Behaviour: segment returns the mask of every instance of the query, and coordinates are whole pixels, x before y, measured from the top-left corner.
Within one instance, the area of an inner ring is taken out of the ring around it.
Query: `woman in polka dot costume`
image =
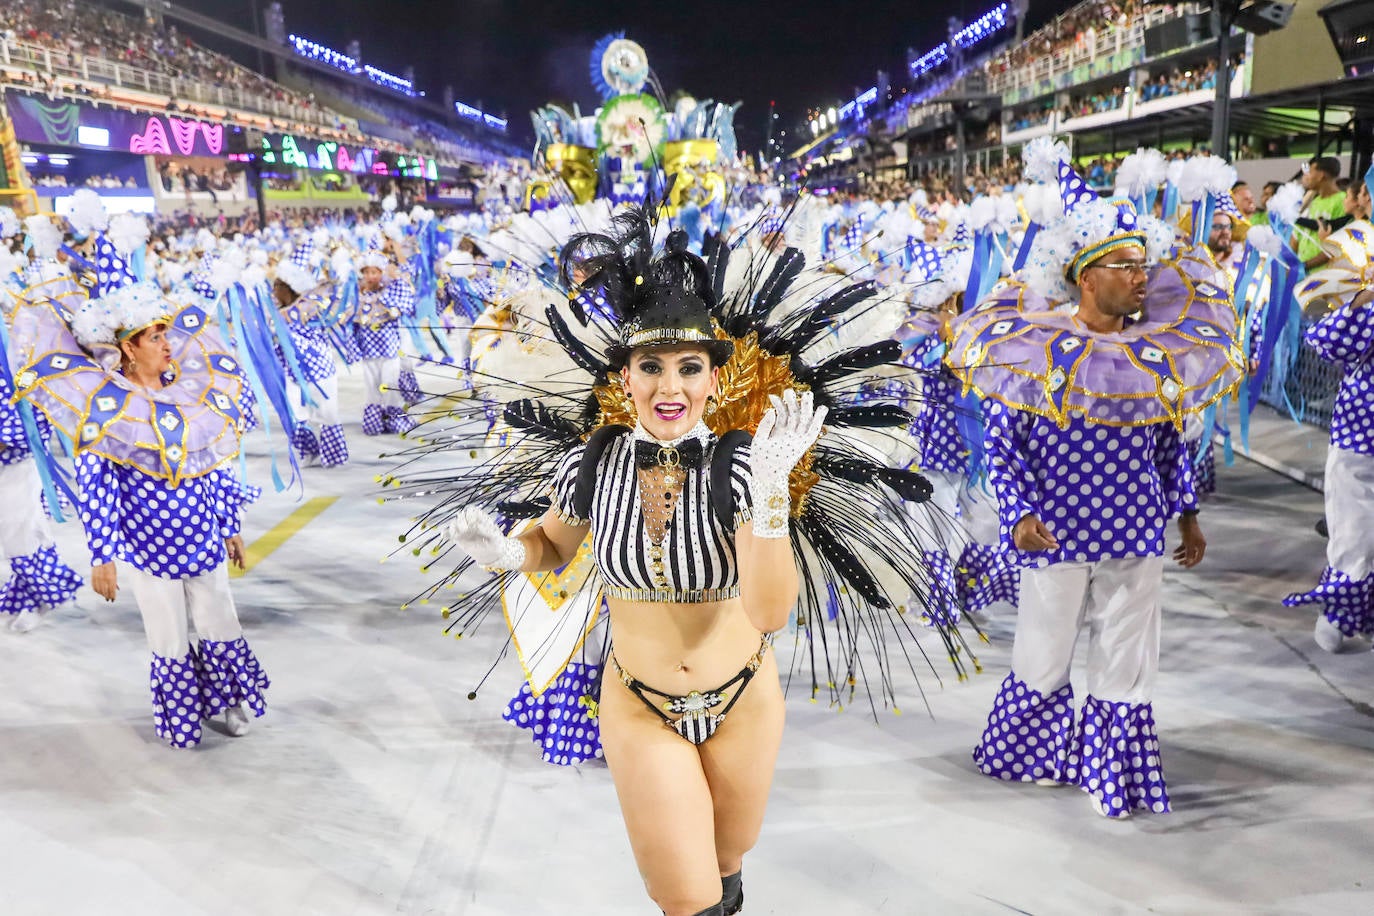
[[[176,484],[94,450],[80,452],[76,461],[82,519],[92,557],[92,587],[108,601],[114,601],[122,578],[132,589],[141,612],[152,657],[150,676],[156,734],[173,747],[190,748],[201,742],[203,720],[221,713],[231,736],[247,732],[250,712],[259,717],[265,713],[264,692],[270,684],[244,637],[229,588],[226,560],[244,568],[244,546],[239,533],[241,508],[254,497],[222,466],[202,476],[181,478]],[[121,327],[115,333],[122,356],[120,371],[137,392],[157,392],[172,365],[166,320]],[[188,612],[200,640],[197,647],[189,643]],[[116,558],[126,564],[122,573],[116,573]]]
[[[1283,602],[1289,606],[1317,605],[1321,610],[1314,629],[1315,640],[1326,651],[1337,652],[1356,644],[1359,638],[1374,639],[1374,503],[1374,306],[1374,289],[1365,288],[1308,328],[1304,340],[1324,359],[1341,367],[1345,372],[1332,416],[1324,493],[1328,528],[1327,565],[1316,588],[1288,596]]]

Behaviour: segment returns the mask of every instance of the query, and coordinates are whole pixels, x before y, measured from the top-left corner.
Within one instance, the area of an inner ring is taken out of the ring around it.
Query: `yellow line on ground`
[[[229,572],[231,578],[240,577],[253,568],[338,500],[338,496],[313,497],[246,548],[245,570],[241,571],[231,565]]]

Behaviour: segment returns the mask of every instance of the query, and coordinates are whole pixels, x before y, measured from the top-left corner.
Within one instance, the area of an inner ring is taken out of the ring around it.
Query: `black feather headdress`
[[[708,350],[713,367],[724,365],[733,353],[734,343],[717,337],[710,319],[715,297],[707,263],[689,251],[687,234],[679,228],[668,235],[663,253],[653,256],[654,225],[643,208],[628,208],[612,218],[616,236],[588,232],[572,237],[560,254],[560,276],[568,287],[600,291],[620,322],[619,337],[606,348],[606,367],[614,371],[622,367],[633,349],[689,343],[702,345]]]

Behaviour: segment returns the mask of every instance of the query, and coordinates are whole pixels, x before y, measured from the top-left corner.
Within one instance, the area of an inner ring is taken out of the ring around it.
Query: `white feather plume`
[[[62,233],[48,216],[41,214],[36,214],[25,219],[24,224],[25,230],[32,244],[33,251],[36,257],[43,259],[55,258],[58,250],[62,243]]]
[[[11,238],[23,230],[23,224],[14,210],[7,206],[0,206],[0,238]]]
[[[1126,157],[1119,168],[1116,177],[1117,187],[1128,196],[1133,197],[1141,196],[1157,188],[1167,179],[1167,164],[1164,156],[1158,149],[1141,147]]]
[[[1022,151],[1023,173],[1028,180],[1049,184],[1057,182],[1059,165],[1070,160],[1070,153],[1066,144],[1050,136],[1044,136],[1033,139],[1026,144]]]
[[[1063,202],[1057,185],[1034,184],[1027,187],[1023,199],[1024,206],[1031,221],[1044,226],[1063,216]]]
[[[94,232],[101,232],[109,225],[109,217],[102,199],[95,191],[88,188],[80,188],[71,196],[71,210],[67,218],[73,230],[80,236],[88,236]]]
[[[1267,211],[1269,215],[1287,225],[1293,225],[1300,214],[1304,192],[1300,184],[1296,182],[1288,182],[1277,189],[1268,203]]]
[[[150,237],[150,230],[146,217],[139,214],[125,212],[117,214],[110,219],[107,237],[118,253],[122,256],[126,257],[145,245]]]
[[[1268,225],[1260,224],[1250,228],[1246,235],[1246,242],[1265,255],[1278,256],[1283,248],[1283,240],[1274,229]]]

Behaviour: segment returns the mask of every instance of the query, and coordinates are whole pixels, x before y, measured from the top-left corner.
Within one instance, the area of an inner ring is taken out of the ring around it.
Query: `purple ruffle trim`
[[[175,748],[189,748],[199,744],[202,732],[201,688],[195,655],[189,651],[184,657],[172,659],[153,654],[150,670],[150,682],[156,735]]]
[[[967,613],[979,613],[996,602],[1006,602],[1015,605],[1019,599],[1020,569],[1007,563],[1001,547],[973,542],[966,545],[957,564],[955,575],[962,606]]]
[[[600,678],[599,665],[571,662],[554,684],[535,699],[527,682],[507,706],[502,718],[530,731],[546,762],[559,765],[570,765],[601,758],[603,754],[596,717],[596,699]]]
[[[299,424],[296,429],[293,436],[293,444],[299,456],[304,459],[320,455],[320,442],[314,431],[304,424]]]
[[[1125,817],[1137,809],[1163,814],[1171,808],[1161,764],[1159,744],[1151,705],[1103,701],[1088,695],[1084,700],[1069,762],[1071,780],[1099,801],[1107,817]]]
[[[383,409],[385,431],[394,434],[405,434],[414,429],[417,424],[415,420],[408,416],[403,408],[397,407],[388,407]]]
[[[1364,636],[1374,636],[1374,573],[1360,580],[1353,580],[1340,571],[1327,566],[1318,585],[1309,592],[1291,594],[1282,601],[1285,606],[1294,607],[1310,604],[1320,604],[1328,620],[1347,637]]]
[[[262,692],[269,688],[270,682],[244,638],[226,642],[202,640],[199,647],[199,659],[201,671],[201,693],[204,715],[212,716],[242,704],[253,711],[258,718],[265,714],[265,699]]]
[[[1043,779],[1071,782],[1067,769],[1068,756],[1074,733],[1073,690],[1067,683],[1048,697],[1032,689],[1012,672],[1003,681],[980,742],[973,752],[974,762],[984,774],[1007,781],[1033,781]]]
[[[415,371],[403,370],[399,373],[398,389],[403,399],[408,406],[416,404],[424,399],[424,393],[420,387]]]
[[[54,546],[49,545],[40,548],[32,554],[11,558],[11,575],[0,590],[0,612],[13,615],[28,611],[36,612],[57,607],[71,600],[83,583],[82,577],[60,560]]]

